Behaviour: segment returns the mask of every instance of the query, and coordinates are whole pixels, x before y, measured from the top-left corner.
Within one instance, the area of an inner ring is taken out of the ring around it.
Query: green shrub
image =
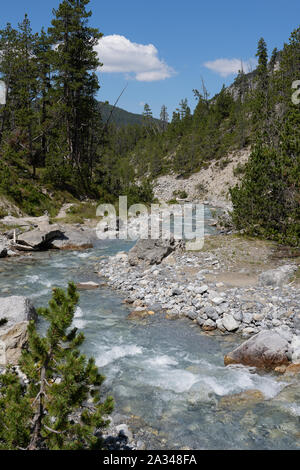
[[[173,196],[177,197],[181,199],[185,199],[188,198],[188,195],[186,191],[184,190],[177,190],[173,192]]]
[[[88,358],[80,352],[80,347],[84,340],[84,335],[72,326],[75,311],[79,298],[74,284],[70,283],[66,293],[61,289],[54,289],[48,308],[39,308],[38,313],[48,326],[45,336],[40,336],[33,321],[28,325],[28,348],[23,350],[20,362],[20,370],[28,378],[25,385],[14,368],[8,367],[4,374],[0,374],[0,450],[70,450],[101,449],[102,443],[99,430],[108,426],[107,415],[111,413],[113,408],[113,400],[110,396],[103,400],[100,395],[100,388],[105,378],[100,374],[93,358]]]
[[[295,159],[284,152],[284,148],[278,150],[258,144],[252,153],[246,166],[244,176],[240,184],[230,190],[233,207],[232,220],[237,229],[243,229],[246,234],[268,238],[283,243],[298,246],[300,239],[299,180],[300,160],[300,155]]]

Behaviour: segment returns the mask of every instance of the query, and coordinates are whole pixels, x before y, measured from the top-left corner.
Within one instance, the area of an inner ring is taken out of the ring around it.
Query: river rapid
[[[102,285],[99,289],[80,292],[80,303],[74,319],[75,326],[84,332],[86,340],[83,346],[84,352],[95,357],[97,364],[106,377],[103,392],[113,395],[115,399],[115,415],[121,423],[127,420],[130,428],[140,439],[144,439],[147,449],[299,449],[300,419],[299,389],[272,374],[259,374],[254,370],[239,366],[225,368],[223,364],[224,354],[235,347],[240,340],[234,335],[203,334],[198,326],[186,319],[171,321],[158,313],[142,321],[131,321],[127,319],[129,311],[119,295]],[[89,281],[102,282],[96,273],[99,260],[130,248],[134,243],[115,241],[96,241],[94,248],[83,252],[46,252],[20,258],[0,261],[0,296],[25,295],[31,299],[36,307],[45,306],[50,297],[52,286],[66,287],[68,281],[81,282]],[[246,400],[231,395],[256,389],[258,398]],[[38,326],[43,331],[43,324]]]

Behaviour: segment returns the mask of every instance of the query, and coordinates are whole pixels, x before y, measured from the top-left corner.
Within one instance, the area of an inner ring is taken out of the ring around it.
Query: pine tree
[[[93,358],[88,359],[78,351],[84,340],[83,334],[77,332],[77,328],[71,328],[78,297],[74,284],[70,283],[66,294],[62,289],[54,289],[48,308],[42,308],[37,311],[49,324],[46,336],[40,337],[33,321],[28,326],[28,349],[24,351],[20,364],[21,371],[27,376],[28,385],[22,384],[14,369],[8,369],[0,378],[0,449],[21,449],[36,450],[40,449],[61,450],[100,448],[101,443],[95,432],[108,424],[103,417],[112,411],[112,398],[108,397],[104,402],[100,402],[99,389],[104,379],[99,373]]]
[[[269,64],[269,67],[272,73],[273,71],[274,73],[277,62],[279,54],[278,49],[276,48],[274,48],[271,56]]]
[[[246,142],[247,124],[246,114],[245,109],[245,102],[248,95],[249,89],[249,85],[243,69],[243,63],[241,69],[238,74],[234,82],[234,84],[238,91],[238,94],[236,102],[236,110],[235,108],[236,116],[236,120],[238,140],[239,147],[243,148]]]
[[[167,107],[164,105],[162,105],[160,114],[160,118],[161,122],[162,130],[165,131],[168,125],[169,120],[169,116],[167,111]]]
[[[148,103],[145,103],[143,113],[144,120],[148,125],[152,120],[153,116],[152,111]]]
[[[298,246],[300,242],[300,133],[300,113],[297,107],[291,105],[290,109],[283,121],[278,148],[268,146],[259,140],[251,155],[245,168],[245,172],[241,184],[231,189],[231,195],[233,206],[233,220],[237,228],[242,229],[248,234],[261,236],[287,244]]]
[[[95,101],[95,95],[99,88],[96,71],[101,65],[94,48],[102,36],[98,29],[88,26],[88,21],[92,13],[85,8],[91,0],[63,0],[54,12],[55,17],[52,21],[52,26],[48,31],[51,42],[54,47],[52,58],[54,69],[53,81],[56,94],[56,106],[60,108],[62,116],[62,123],[66,144],[63,150],[64,158],[70,161],[72,165],[77,171],[81,183],[85,188],[90,178],[98,142],[96,138],[98,129],[94,129],[95,123],[100,120],[99,109]]]
[[[258,43],[256,56],[258,59],[258,66],[256,72],[255,82],[256,86],[254,91],[253,114],[254,131],[262,133],[260,137],[265,143],[268,139],[268,123],[270,107],[269,106],[269,81],[268,58],[268,52],[265,40],[261,38]]]
[[[57,116],[54,115],[51,105],[51,75],[52,71],[51,56],[51,44],[49,38],[43,28],[40,34],[36,39],[34,53],[37,61],[38,71],[38,90],[37,94],[38,102],[37,106],[38,108],[39,116],[38,120],[39,124],[37,131],[37,135],[34,139],[40,142],[39,157],[39,164],[44,167],[46,163],[46,159],[48,148],[48,140],[51,133],[51,129],[57,125]]]
[[[182,99],[179,104],[179,111],[181,120],[188,119],[191,115],[191,111],[188,105],[188,102],[186,98],[184,99]]]
[[[0,31],[0,48],[1,52],[0,71],[0,77],[4,82],[6,86],[6,99],[5,105],[2,106],[0,110],[1,121],[0,132],[0,146],[2,143],[4,131],[12,129],[14,118],[14,95],[13,91],[18,72],[17,71],[16,57],[17,41],[17,31],[8,22],[7,27]]]
[[[37,152],[33,141],[37,119],[37,114],[35,105],[35,101],[37,96],[38,84],[38,70],[36,58],[34,54],[37,35],[33,34],[28,16],[26,14],[24,19],[19,25],[18,38],[17,61],[18,77],[16,80],[15,90],[17,103],[16,110],[16,125],[21,135],[19,142],[21,148],[21,152],[32,166],[33,170],[33,175],[35,178],[37,163]]]

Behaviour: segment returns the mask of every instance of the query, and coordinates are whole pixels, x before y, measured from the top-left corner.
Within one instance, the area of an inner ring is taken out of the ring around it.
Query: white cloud
[[[170,77],[176,72],[158,57],[158,49],[152,44],[145,45],[132,42],[122,35],[114,35],[104,36],[98,43],[96,50],[100,60],[103,64],[100,71],[104,73],[117,73],[134,74],[134,78],[138,81],[148,82],[162,80]]]
[[[247,61],[243,61],[240,59],[235,58],[231,59],[221,58],[223,59],[217,59],[213,61],[209,61],[203,64],[205,67],[217,73],[223,77],[226,77],[230,75],[237,74],[242,67],[243,67],[244,72],[248,72],[255,68],[257,63],[256,59],[251,58]]]

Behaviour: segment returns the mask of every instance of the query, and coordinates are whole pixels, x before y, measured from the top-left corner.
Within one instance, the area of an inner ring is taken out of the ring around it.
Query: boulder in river
[[[130,265],[135,266],[142,262],[152,265],[161,263],[163,259],[167,257],[171,253],[176,250],[183,247],[183,241],[177,241],[172,237],[166,240],[160,239],[155,240],[149,239],[140,239],[133,248],[129,251],[128,258]]]
[[[87,282],[84,282],[76,284],[77,289],[82,290],[93,290],[99,288],[100,286],[99,284],[91,281]]]
[[[288,365],[290,362],[288,357],[289,355],[289,345],[288,341],[277,333],[268,330],[264,330],[259,333],[240,345],[234,350],[225,356],[224,361],[225,365],[236,364],[242,364],[246,366],[251,366],[266,369],[273,369],[281,365]]]
[[[50,226],[48,228],[40,229],[40,228],[30,231],[24,233],[18,237],[18,246],[21,250],[22,246],[31,248],[33,250],[45,250],[51,248],[52,242],[56,239],[58,239],[64,236],[64,234],[60,227],[56,225]]]
[[[83,250],[88,249],[94,247],[90,235],[85,231],[78,230],[67,228],[63,228],[63,232],[60,236],[55,238],[51,243],[51,247],[62,250]]]
[[[6,318],[8,323],[4,326],[11,326],[16,323],[24,322],[25,321],[36,320],[37,316],[36,311],[34,307],[29,299],[23,296],[11,296],[7,297],[0,297],[0,318]]]

